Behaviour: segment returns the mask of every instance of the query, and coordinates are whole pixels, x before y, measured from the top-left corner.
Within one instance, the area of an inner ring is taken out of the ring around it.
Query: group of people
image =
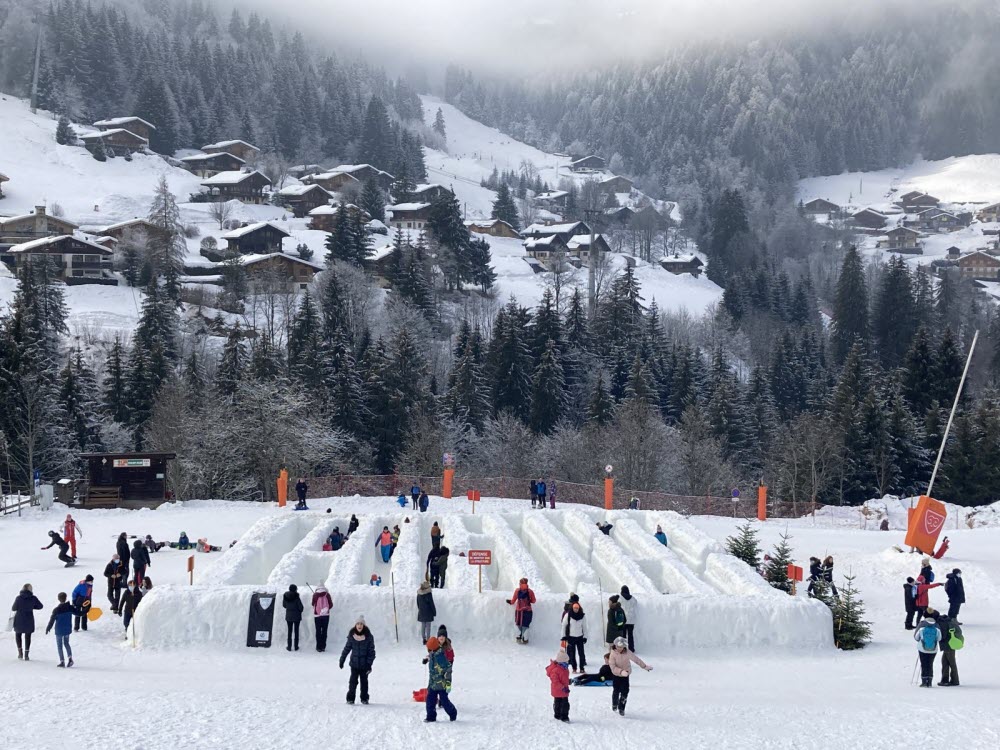
[[[834,597],[839,598],[839,593],[835,585],[833,573],[834,563],[833,557],[828,555],[822,562],[816,557],[810,557],[810,567],[809,584],[807,592],[810,597],[815,597],[817,590],[817,582],[823,581]]]
[[[914,631],[913,636],[917,646],[921,677],[920,687],[932,687],[934,677],[934,664],[937,653],[941,653],[941,678],[937,686],[960,686],[960,681],[957,667],[956,652],[964,647],[964,637],[958,616],[965,601],[964,583],[960,568],[955,568],[946,575],[946,583],[936,582],[930,556],[923,556],[921,563],[921,570],[916,580],[909,576],[904,584],[905,629]],[[944,586],[949,605],[947,612],[941,612],[930,606],[930,590]]]
[[[541,478],[531,480],[529,486],[529,494],[531,502],[533,508],[545,508],[547,498],[551,509],[555,508],[557,486],[554,481],[548,484]]]
[[[410,495],[412,503],[412,509],[421,512],[427,512],[429,505],[429,498],[426,492],[422,490],[419,485],[414,484],[410,490]],[[405,496],[401,491],[397,499],[397,501],[401,507],[405,508],[407,504]]]

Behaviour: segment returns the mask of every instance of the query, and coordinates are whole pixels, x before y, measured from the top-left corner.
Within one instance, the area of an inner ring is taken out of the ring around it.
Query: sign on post
[[[468,490],[467,495],[468,499],[473,503],[472,508],[472,513],[475,514],[475,503],[481,500],[481,495],[480,491],[476,490]]]
[[[944,504],[928,496],[920,496],[918,503],[912,513],[908,514],[908,526],[905,541],[906,545],[917,549],[924,554],[932,555],[936,547],[938,538],[947,517],[947,511]]]
[[[487,566],[492,564],[492,550],[469,550],[467,557],[469,564],[478,566],[479,593],[482,593],[482,568],[485,564]]]
[[[188,557],[187,564],[187,570],[189,573],[189,583],[193,586],[193,574],[195,557],[192,555]]]
[[[143,467],[147,468],[151,466],[151,459],[147,458],[118,458],[113,460],[113,468]]]
[[[793,596],[796,594],[796,583],[804,580],[804,572],[802,567],[791,564],[789,564],[786,569],[787,578],[791,583],[791,592]]]

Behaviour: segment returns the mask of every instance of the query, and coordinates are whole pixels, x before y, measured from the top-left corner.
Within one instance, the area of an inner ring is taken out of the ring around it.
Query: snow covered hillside
[[[374,558],[373,538],[361,534],[341,551],[349,563],[337,577],[329,650],[316,654],[306,611],[301,652],[284,650],[285,627],[279,607],[271,649],[218,646],[214,611],[200,608],[199,590],[237,570],[227,562],[252,536],[223,556],[164,549],[152,556],[153,595],[137,611],[136,622],[169,616],[156,602],[159,588],[178,591],[181,611],[168,614],[187,623],[188,640],[168,646],[133,646],[109,609],[101,574],[121,531],[171,541],[182,531],[225,547],[257,524],[291,526],[283,544],[304,540],[298,515],[272,505],[197,501],[150,511],[73,511],[83,533],[77,567],[68,571],[55,560],[54,550],[40,551],[48,530],[59,527],[64,507],[0,518],[0,598],[11,603],[23,584],[30,582],[45,608],[37,613],[30,663],[18,662],[11,632],[0,633],[0,698],[9,711],[0,726],[0,747],[17,750],[55,750],[66,745],[68,715],[99,716],[104,707],[142,704],[142,710],[119,712],[111,724],[94,722],[90,747],[173,750],[179,746],[300,748],[419,747],[510,749],[514,747],[663,747],[665,736],[680,748],[888,749],[920,744],[977,750],[996,747],[1000,726],[994,703],[1000,659],[1000,634],[993,625],[1000,614],[1000,528],[949,530],[951,553],[933,564],[940,578],[954,567],[962,568],[968,601],[961,611],[967,645],[958,657],[962,688],[925,691],[911,685],[916,649],[911,634],[903,629],[902,582],[919,569],[919,557],[893,551],[903,535],[847,528],[821,517],[757,524],[765,550],[788,530],[797,563],[806,567],[809,555],[834,556],[836,579],[853,574],[873,627],[873,644],[859,652],[761,642],[742,648],[689,645],[699,637],[680,620],[645,617],[649,594],[637,594],[636,641],[638,653],[655,671],[635,671],[625,718],[609,713],[610,687],[572,688],[570,725],[554,724],[546,668],[559,646],[555,623],[563,601],[552,577],[578,574],[568,566],[526,572],[554,593],[540,599],[527,647],[514,644],[513,616],[507,607],[496,623],[450,609],[456,590],[472,586],[472,570],[460,557],[449,566],[450,585],[434,592],[440,613],[433,626],[449,624],[456,651],[451,697],[459,711],[456,724],[425,725],[423,706],[413,702],[412,692],[428,684],[418,627],[413,618],[415,588],[397,572],[395,595],[399,613],[397,646],[391,608],[357,609],[366,569],[349,556]],[[473,517],[464,502],[431,498],[430,512],[419,521],[441,520],[452,552],[479,540],[475,526],[506,525],[519,540],[531,533],[526,526],[567,528],[569,516],[603,512],[564,504],[558,512],[531,510],[527,501],[484,498]],[[43,633],[57,592],[68,591],[89,572],[97,578],[94,600],[105,612],[87,631],[71,635],[76,667],[57,670],[54,637]],[[337,668],[347,625],[363,613],[377,643],[369,706],[344,705],[348,673]],[[314,517],[342,521],[356,512],[368,533],[380,519],[402,515],[390,498],[311,499]],[[308,604],[308,583],[322,582],[299,552],[274,576],[233,586],[275,590],[295,580]],[[609,545],[639,547],[656,513],[615,512]],[[595,596],[586,600],[588,673],[600,665],[604,613]],[[740,521],[716,517],[693,517],[684,522],[709,546],[724,541]],[[753,614],[723,623],[735,631],[757,633],[779,625]],[[232,620],[246,633],[248,601],[243,595],[230,602]],[[500,642],[476,629],[506,628],[508,638]],[[186,559],[195,554],[194,588],[187,585]],[[409,567],[417,550],[406,550],[400,541],[401,568]],[[933,607],[945,607],[943,588],[929,592]],[[484,574],[499,597],[510,580],[496,581]]]

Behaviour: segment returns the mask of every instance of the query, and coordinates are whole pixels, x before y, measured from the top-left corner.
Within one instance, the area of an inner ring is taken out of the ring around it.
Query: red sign
[[[925,496],[921,496],[913,512],[908,515],[908,527],[905,539],[905,544],[915,548],[926,554],[933,554],[939,536],[947,517],[947,511],[945,506],[935,499]]]
[[[492,565],[492,550],[469,550],[467,557],[470,565]]]
[[[471,501],[475,502],[481,500],[481,495],[480,491],[476,490],[467,490],[467,498]]]
[[[188,557],[187,564],[187,570],[189,573],[194,571],[194,563],[195,559],[193,555]]]
[[[789,580],[796,581],[803,581],[804,572],[802,567],[789,564],[787,567],[787,576]]]

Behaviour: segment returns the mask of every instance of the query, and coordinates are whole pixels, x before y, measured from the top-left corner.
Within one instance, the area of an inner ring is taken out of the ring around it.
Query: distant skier
[[[424,661],[428,664],[429,677],[426,701],[425,700],[426,715],[425,722],[435,722],[437,717],[437,708],[439,704],[449,717],[450,721],[455,721],[457,717],[457,710],[451,701],[449,695],[452,685],[452,665],[445,654],[437,637],[432,636],[426,643],[428,655]]]
[[[339,529],[339,526],[336,526],[328,538],[328,543],[332,551],[339,551],[343,546],[344,542],[344,538]]]
[[[423,513],[427,512],[429,505],[429,498],[426,492],[421,492],[419,499],[419,511]]]
[[[303,477],[299,477],[295,485],[295,490],[297,495],[298,501],[296,506],[296,510],[307,510],[306,498],[308,489],[308,485]]]
[[[620,603],[620,598],[617,594],[609,597],[608,603],[606,633],[605,636],[605,648],[610,651],[618,638],[624,638],[626,632],[625,627],[627,620],[625,613]]]
[[[668,540],[660,525],[657,525],[656,530],[654,537],[658,541],[664,546],[668,546]]]
[[[529,643],[526,635],[530,627],[533,613],[532,606],[536,600],[535,593],[528,587],[528,578],[521,578],[518,587],[514,592],[511,598],[506,603],[515,605],[515,623],[519,631],[516,642],[522,644]]]
[[[625,626],[625,636],[627,640],[629,650],[634,652],[636,650],[634,644],[634,629],[636,621],[637,609],[636,598],[631,595],[628,585],[622,585],[620,592],[620,603],[626,619]]]
[[[333,604],[332,598],[325,587],[320,584],[313,594],[311,603],[314,617],[314,623],[316,635],[316,652],[325,652],[326,648],[330,616]]]
[[[920,687],[931,687],[933,680],[933,665],[938,649],[940,638],[940,632],[935,618],[929,615],[920,622],[914,634],[914,639],[918,645],[918,653],[921,669],[921,682]]]
[[[957,668],[956,651],[964,646],[964,637],[960,625],[956,619],[940,613],[935,612],[935,617],[940,632],[939,645],[941,653],[941,680],[937,685],[942,686],[959,686],[960,682]]]
[[[441,530],[437,521],[434,521],[430,530],[431,544],[433,549],[436,549],[440,547],[442,536]]]
[[[637,656],[629,651],[625,639],[619,637],[614,641],[613,648],[609,655],[609,663],[613,676],[612,710],[617,710],[620,715],[624,716],[626,704],[630,689],[630,676],[632,669],[631,664],[634,663],[646,671],[652,671],[652,667],[648,666]]]
[[[88,626],[88,619],[87,615],[92,605],[93,585],[94,577],[89,574],[79,582],[72,592],[71,599],[74,610],[74,631],[82,630],[87,632]]]
[[[538,499],[538,507],[541,508],[545,507],[547,489],[545,481],[540,478],[537,482],[536,488]]]
[[[434,603],[431,584],[425,580],[420,584],[416,598],[417,612],[417,619],[421,626],[421,634],[422,642],[426,645],[427,641],[431,635],[431,626],[436,616],[436,608]]]
[[[59,550],[58,559],[65,563],[64,567],[72,567],[75,563],[75,559],[69,556],[67,552],[69,548],[69,544],[55,531],[50,531],[48,534],[50,538],[50,544],[40,549],[47,550],[53,546],[57,546]]]
[[[349,656],[350,675],[349,686],[346,698],[348,704],[354,705],[358,686],[360,682],[360,697],[362,705],[367,705],[369,701],[368,677],[371,672],[376,656],[374,638],[367,626],[363,615],[359,615],[354,625],[347,635],[346,642],[339,661],[339,666],[342,670]]]
[[[28,661],[31,644],[31,637],[35,629],[34,611],[42,609],[43,605],[33,593],[31,584],[25,583],[15,600],[10,611],[14,612],[13,621],[13,627],[18,653],[18,659]]]
[[[586,658],[584,645],[587,641],[586,622],[586,617],[578,598],[575,602],[569,603],[569,610],[565,612],[562,623],[561,637],[567,643],[568,661],[574,674],[583,673],[586,666]]]
[[[76,543],[77,533],[82,538],[82,530],[73,518],[71,514],[67,514],[61,530],[65,540],[70,546],[70,556],[75,559],[77,558]]]
[[[904,626],[905,630],[914,630],[913,620],[917,612],[916,602],[917,590],[916,583],[912,577],[908,577],[903,585],[904,593],[904,604],[906,615]]]
[[[105,568],[103,574],[107,581],[107,593],[112,612],[118,615],[119,602],[128,574],[128,570],[126,566],[122,564],[120,557],[116,552]]]
[[[959,614],[961,607],[965,602],[964,583],[961,576],[961,570],[956,568],[950,573],[946,577],[945,591],[949,602],[948,617],[953,618],[957,618]]]
[[[45,631],[47,635],[54,627],[59,660],[58,667],[73,667],[74,663],[72,650],[70,646],[70,636],[72,632],[73,606],[67,601],[68,595],[64,592],[60,592],[57,597],[59,603],[53,610]],[[64,653],[68,660],[68,665],[64,659]]]
[[[536,479],[532,479],[529,484],[529,494],[531,502],[532,508],[537,508],[538,494],[537,487],[538,483]]]
[[[412,508],[414,510],[418,510],[418,504],[420,497],[421,493],[421,489],[418,484],[413,484],[415,485],[411,486],[410,492],[413,505]]]
[[[346,538],[349,539],[352,534],[356,531],[359,526],[359,521],[355,514],[352,514],[348,527]]]
[[[304,608],[296,584],[290,584],[289,589],[283,594],[282,605],[285,610],[285,618],[287,630],[287,651],[292,651],[294,646],[295,651],[299,651],[299,632]]]
[[[553,698],[553,710],[555,719],[568,723],[570,706],[568,697],[570,693],[569,658],[565,650],[560,650],[546,668],[546,674],[550,680],[550,693]]]
[[[375,542],[375,546],[380,548],[382,559],[384,563],[388,563],[390,560],[392,547],[391,534],[387,526],[384,526],[383,529],[376,538]]]

